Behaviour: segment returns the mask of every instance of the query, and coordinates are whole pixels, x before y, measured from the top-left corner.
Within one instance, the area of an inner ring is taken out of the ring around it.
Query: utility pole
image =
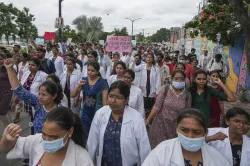
[[[59,0],[59,18],[63,17],[62,16],[62,8],[61,4],[63,0]],[[59,27],[58,31],[59,33],[59,40],[63,39],[62,38],[62,27]]]
[[[133,36],[133,23],[138,20],[142,18],[130,19],[132,18],[124,18],[130,20],[132,23],[132,32],[131,36]]]
[[[142,29],[143,33],[143,43],[145,40],[144,31],[147,29]]]

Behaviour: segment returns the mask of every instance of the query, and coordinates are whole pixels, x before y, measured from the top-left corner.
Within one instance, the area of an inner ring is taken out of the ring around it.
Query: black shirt
[[[231,144],[232,153],[233,159],[233,166],[240,166],[241,157],[242,149],[242,145],[235,145]]]

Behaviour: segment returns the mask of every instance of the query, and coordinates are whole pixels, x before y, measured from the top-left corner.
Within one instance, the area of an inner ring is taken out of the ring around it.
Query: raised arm
[[[5,61],[4,63],[7,71],[10,84],[11,84],[11,88],[14,89],[18,88],[20,85],[18,78],[15,71],[13,67],[15,63],[14,59],[11,58],[6,60]]]
[[[233,94],[224,84],[225,83],[222,83],[220,79],[213,81],[218,84],[224,91],[227,97],[227,101],[231,102],[235,102],[236,100],[236,98]]]
[[[3,152],[10,152],[8,151],[12,150],[16,143],[18,138],[19,137],[22,130],[21,131],[20,125],[15,124],[11,123],[13,124],[10,124],[6,127],[4,131],[3,136],[0,142],[0,151]]]
[[[81,80],[76,88],[71,92],[70,97],[74,98],[78,96],[80,93],[82,89],[82,86],[87,82],[85,80]]]

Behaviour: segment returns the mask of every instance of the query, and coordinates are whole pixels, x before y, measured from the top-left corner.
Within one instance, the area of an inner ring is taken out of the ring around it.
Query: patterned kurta
[[[104,137],[103,152],[102,165],[107,166],[122,166],[122,161],[121,150],[120,139],[122,123],[123,118],[121,117],[119,118],[117,122],[113,119],[112,114],[111,115],[105,131]]]
[[[17,95],[20,100],[24,101],[24,103],[29,104],[34,107],[35,111],[35,115],[33,123],[34,129],[34,134],[39,133],[43,132],[42,131],[43,126],[45,117],[47,116],[48,112],[42,105],[40,105],[38,97],[30,92],[31,91],[27,91],[23,86],[21,86],[14,90],[14,94]]]
[[[188,160],[184,159],[185,166],[192,166],[192,164],[190,160]],[[197,166],[203,166],[203,163],[199,161],[197,164]]]
[[[191,107],[191,96],[189,92],[185,90],[185,91],[178,95],[176,95],[174,90],[170,85],[166,98],[165,95],[164,97],[165,93],[166,86],[163,86],[158,93],[154,107],[158,110],[158,112],[153,121],[152,126],[150,126],[149,137],[151,148],[154,149],[157,145],[163,141],[177,137],[176,136],[176,124],[175,120],[178,116],[179,112],[185,108]]]
[[[9,110],[10,110],[10,104],[12,96],[12,92],[10,83],[9,81],[7,72],[0,72],[0,115],[6,115]]]

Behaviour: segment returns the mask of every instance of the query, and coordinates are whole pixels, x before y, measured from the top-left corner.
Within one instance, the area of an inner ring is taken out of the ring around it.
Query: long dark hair
[[[61,101],[63,98],[63,94],[62,89],[60,83],[59,85],[54,83],[55,82],[48,81],[46,81],[42,83],[39,88],[43,86],[44,87],[45,87],[47,92],[51,95],[53,96],[56,95],[55,99],[54,100],[55,103],[57,104],[61,103]]]
[[[100,70],[100,66],[99,63],[95,62],[90,62],[89,61],[88,66],[92,66],[98,73],[98,76],[101,77],[101,75],[99,71]]]
[[[72,137],[71,137],[74,142],[84,148],[86,148],[86,144],[87,136],[85,131],[82,125],[80,118],[76,115],[69,109],[65,107],[57,107],[49,112],[45,119],[45,121],[50,122],[55,122],[62,130],[66,130],[67,132],[72,126],[74,129],[74,131]]]
[[[43,66],[42,68],[41,60],[37,58],[32,58],[28,61],[32,61],[35,65],[36,64],[37,67],[38,65],[39,69],[37,70],[44,71]]]
[[[203,113],[197,109],[193,108],[188,108],[183,110],[179,113],[179,114],[176,119],[177,125],[185,118],[192,118],[196,120],[204,129],[205,133],[206,132],[208,131],[207,122],[207,121]]]
[[[195,80],[194,82],[193,80],[191,87],[190,86],[189,90],[192,96],[192,102],[193,100],[194,102],[197,95],[197,86],[195,82]],[[207,78],[207,72],[203,70],[197,70],[193,75],[194,80],[196,79],[196,77],[200,74],[204,74]],[[207,88],[208,90],[207,84],[205,84],[204,89],[204,95],[203,97],[204,101],[207,101],[208,96],[208,92]]]

